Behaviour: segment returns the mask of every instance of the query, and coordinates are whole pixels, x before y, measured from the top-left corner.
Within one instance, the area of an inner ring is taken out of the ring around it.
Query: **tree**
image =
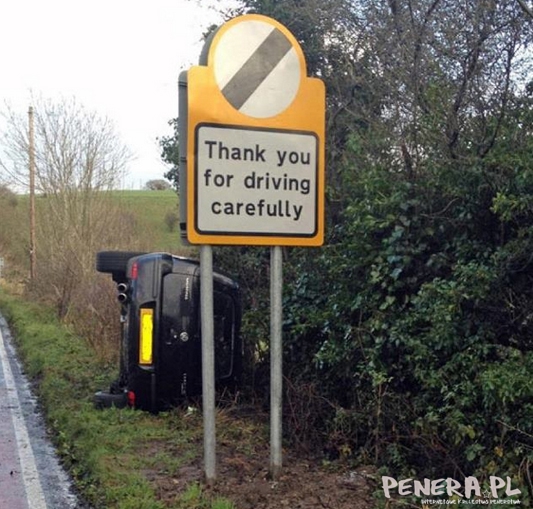
[[[437,0],[357,0],[349,1],[245,0],[245,8],[276,18],[289,28],[302,44],[310,71],[326,81],[328,94],[328,240],[322,250],[290,251],[288,258],[285,310],[286,340],[286,368],[291,380],[314,385],[337,408],[321,416],[325,444],[329,449],[355,451],[391,469],[422,472],[424,476],[473,472],[483,477],[506,471],[520,479],[525,493],[532,461],[529,443],[533,434],[532,391],[527,372],[533,368],[532,322],[533,246],[531,90],[525,85],[531,78],[533,24],[520,2]]]
[[[21,200],[7,185],[0,185],[0,250],[1,256],[9,257],[10,259],[14,260],[21,256],[26,257],[26,253],[15,252],[17,247],[27,245],[27,226],[28,214],[24,207],[19,206]]]
[[[128,232],[121,227],[121,216],[109,198],[109,191],[119,184],[129,157],[129,152],[117,135],[111,122],[84,108],[74,99],[57,101],[37,100],[35,106],[35,182],[38,195],[37,206],[37,278],[33,291],[53,300],[61,317],[67,316],[76,298],[93,275],[94,257],[96,250],[103,245],[115,245],[122,239],[127,238]],[[26,188],[28,181],[28,129],[27,116],[9,109],[5,113],[6,129],[1,140],[5,157],[0,164],[4,174],[19,187]]]
[[[533,27],[528,11],[529,2],[499,2],[492,0],[309,0],[244,0],[243,10],[271,16],[287,26],[302,45],[310,74],[323,78],[327,89],[327,242],[321,250],[287,250],[284,311],[286,372],[295,386],[320,388],[316,401],[332,403],[317,420],[327,449],[354,451],[390,469],[429,477],[436,474],[474,473],[484,478],[506,472],[521,480],[525,493],[532,461],[530,445],[533,428],[532,387],[527,378],[533,366],[533,258],[533,209],[531,81]],[[267,276],[261,254],[246,248],[246,264],[241,251],[224,252],[226,266],[236,270],[253,269],[241,279],[254,282],[244,322],[254,331],[261,325],[256,302]]]
[[[0,199],[3,203],[7,204],[12,207],[16,207],[18,203],[18,199],[16,194],[6,185],[0,185]]]
[[[40,99],[35,101],[35,143],[36,165],[36,190],[41,193],[52,194],[65,191],[108,190],[119,184],[130,156],[129,151],[120,140],[111,121],[85,108],[73,98],[56,101]],[[26,114],[19,113],[8,107],[3,116],[6,123],[6,130],[3,134],[2,141],[5,157],[0,164],[5,176],[18,186],[26,188],[28,184],[28,128]]]
[[[525,0],[517,0],[519,4],[526,14],[532,19],[533,19],[533,7],[529,6]]]
[[[170,210],[165,213],[164,221],[166,225],[169,232],[173,232],[176,228],[179,222],[179,218],[177,212],[174,210]]]
[[[154,190],[156,191],[167,190],[171,188],[171,185],[167,181],[160,179],[153,179],[155,180],[150,180],[146,182],[144,188],[148,190]]]
[[[171,184],[176,191],[179,189],[179,163],[178,120],[177,118],[169,120],[169,125],[173,126],[174,133],[170,136],[164,136],[158,140],[161,150],[161,159],[172,167],[166,172],[164,176]]]

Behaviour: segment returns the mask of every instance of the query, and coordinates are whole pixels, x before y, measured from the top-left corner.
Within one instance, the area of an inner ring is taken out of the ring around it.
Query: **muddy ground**
[[[201,457],[197,457],[185,463],[171,475],[154,472],[149,475],[161,500],[171,504],[192,484],[197,483],[202,486],[203,491],[214,498],[223,497],[232,501],[237,509],[278,509],[282,508],[297,509],[370,509],[376,506],[372,494],[376,485],[375,469],[371,467],[360,467],[354,468],[342,462],[331,462],[288,448],[283,451],[283,469],[280,477],[276,482],[271,479],[269,473],[269,441],[266,433],[258,431],[258,428],[250,427],[243,433],[242,420],[232,422],[231,418],[225,418],[221,427],[241,426],[240,430],[229,433],[222,432],[222,438],[217,438],[217,481],[214,487],[208,488],[205,484]],[[202,451],[202,444],[199,438],[198,449]],[[217,431],[221,426],[217,419]]]
[[[315,508],[338,509],[369,509],[375,506],[372,497],[372,483],[369,478],[370,473],[364,468],[341,471],[321,467],[316,460],[306,460],[290,456],[286,457],[281,477],[275,482],[269,479],[268,464],[268,454],[264,457],[251,457],[224,447],[218,454],[217,484],[212,488],[203,489],[215,497],[221,496],[231,500],[237,509],[279,509],[285,507],[291,509],[311,509]],[[158,493],[162,500],[170,501],[175,500],[177,495],[185,490],[187,485],[195,482],[202,483],[203,474],[200,462],[181,467],[176,476],[156,479]]]

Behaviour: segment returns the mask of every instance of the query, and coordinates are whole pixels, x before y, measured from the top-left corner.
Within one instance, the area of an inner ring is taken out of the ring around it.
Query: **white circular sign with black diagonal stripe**
[[[276,116],[289,107],[296,97],[300,86],[302,71],[299,57],[292,43],[283,32],[273,25],[257,19],[253,19],[234,25],[221,36],[213,55],[213,66],[216,83],[225,98],[236,110],[250,117],[265,118]]]

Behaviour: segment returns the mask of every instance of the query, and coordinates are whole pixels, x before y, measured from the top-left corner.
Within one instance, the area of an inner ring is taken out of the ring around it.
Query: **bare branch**
[[[518,0],[518,2],[520,6],[526,15],[533,19],[533,9],[526,4],[525,0]]]

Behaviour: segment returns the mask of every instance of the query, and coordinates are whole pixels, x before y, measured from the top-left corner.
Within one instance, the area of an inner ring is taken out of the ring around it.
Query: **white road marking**
[[[28,504],[31,509],[47,509],[47,505],[45,499],[42,489],[33,451],[29,438],[28,432],[19,400],[14,378],[9,362],[3,336],[0,329],[0,360],[3,371],[10,411],[13,423],[19,455],[24,483]]]

